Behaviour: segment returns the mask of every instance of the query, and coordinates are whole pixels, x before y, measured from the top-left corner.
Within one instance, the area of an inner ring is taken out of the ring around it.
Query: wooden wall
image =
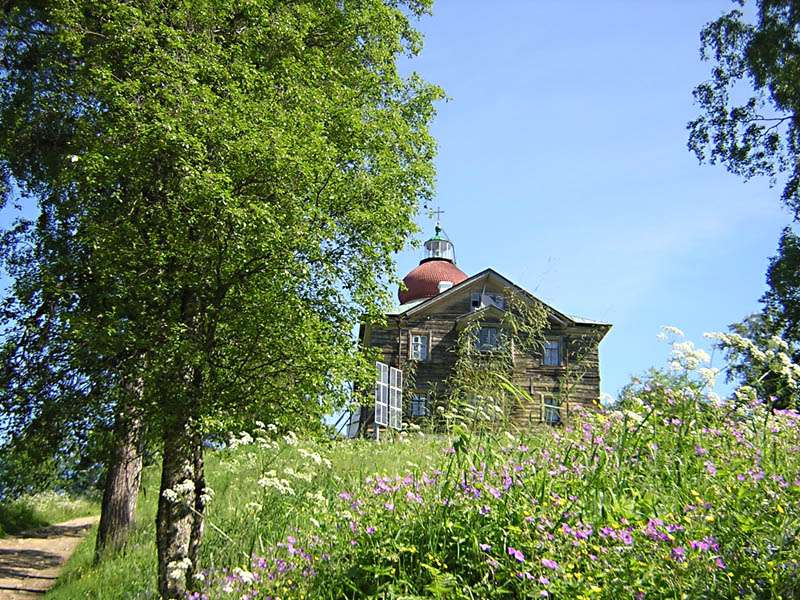
[[[529,393],[534,403],[514,402],[509,408],[511,421],[522,427],[542,421],[542,399],[562,398],[562,416],[568,418],[570,408],[578,404],[594,407],[599,400],[600,385],[598,343],[609,327],[578,324],[567,327],[554,326],[544,335],[563,339],[565,359],[562,367],[548,367],[541,365],[541,355],[514,355],[513,383]],[[385,362],[413,375],[416,390],[426,392],[434,387],[441,391],[455,363],[457,339],[456,319],[470,312],[470,288],[436,305],[436,310],[406,318],[389,315],[387,326],[382,328],[367,327],[364,332],[368,339],[361,340],[365,345],[378,348]],[[428,361],[410,361],[409,344],[411,331],[430,335],[430,351]]]

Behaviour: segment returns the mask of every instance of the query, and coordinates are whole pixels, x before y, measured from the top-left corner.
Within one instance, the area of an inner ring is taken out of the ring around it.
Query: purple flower
[[[546,577],[545,576],[541,576],[538,578],[538,582],[542,585],[548,585],[550,584],[550,580]]]
[[[558,563],[553,560],[549,559],[541,559],[541,564],[546,568],[553,570],[557,570],[559,567]]]
[[[508,547],[507,550],[508,554],[514,558],[519,562],[524,562],[525,558],[524,554],[519,550],[512,547]]]
[[[389,502],[387,502],[384,504],[384,508],[388,511],[393,511],[395,507],[393,503]]]
[[[369,535],[373,535],[376,531],[375,527],[371,526],[368,526],[366,529],[366,533]]]
[[[700,457],[704,456],[709,452],[701,446],[699,445],[695,445],[695,448],[694,448],[696,456]]]
[[[721,570],[726,570],[727,566],[721,557],[717,557],[715,561],[716,566]]]
[[[486,552],[490,551],[491,549],[491,545],[483,543],[480,543],[479,546],[480,550]]]
[[[706,460],[705,465],[707,471],[711,476],[715,476],[717,474],[717,470],[713,462],[711,461],[707,461]]]
[[[343,500],[348,501],[352,499],[352,498],[351,494],[345,491],[341,491],[338,495],[339,498]]]
[[[484,505],[479,509],[479,513],[484,516],[490,514],[491,510],[489,506]]]
[[[671,555],[672,559],[678,562],[682,562],[685,558],[685,549],[680,546],[672,548]]]

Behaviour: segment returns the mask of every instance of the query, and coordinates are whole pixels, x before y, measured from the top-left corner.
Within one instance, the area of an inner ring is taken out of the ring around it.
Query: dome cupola
[[[417,267],[407,274],[403,281],[405,289],[400,289],[398,295],[401,304],[420,299],[432,297],[460,283],[468,278],[455,264],[455,253],[453,245],[437,222],[434,235],[424,243],[425,255]]]

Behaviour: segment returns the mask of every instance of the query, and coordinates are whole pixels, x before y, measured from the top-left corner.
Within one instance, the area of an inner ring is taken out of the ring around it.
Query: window
[[[492,350],[498,346],[498,331],[496,327],[482,327],[477,331],[476,342],[476,348],[480,351]]]
[[[480,308],[482,304],[481,293],[479,292],[473,292],[471,295],[471,309],[475,310]]]
[[[389,427],[400,430],[402,426],[402,389],[403,385],[402,376],[402,371],[393,367],[390,368],[389,393],[388,418]]]
[[[561,366],[561,345],[559,341],[546,341],[544,345],[543,364],[546,366]]]
[[[506,304],[504,296],[500,294],[491,293],[485,295],[484,300],[484,305],[494,306],[502,310],[505,310]]]
[[[377,425],[388,426],[389,390],[389,366],[381,362],[376,362],[376,369],[375,402],[375,422]]]
[[[410,358],[413,360],[424,361],[428,360],[429,340],[429,336],[422,334],[411,334],[410,353]]]
[[[506,301],[504,295],[497,293],[489,293],[473,292],[471,295],[471,309],[474,310],[489,306],[493,306],[502,310],[506,310]]]
[[[561,412],[560,401],[555,398],[551,397],[549,398],[543,398],[542,412],[543,420],[546,423],[550,425],[556,425],[561,423]]]
[[[414,394],[411,399],[411,417],[423,417],[429,415],[428,408],[428,400],[426,395],[422,394]]]

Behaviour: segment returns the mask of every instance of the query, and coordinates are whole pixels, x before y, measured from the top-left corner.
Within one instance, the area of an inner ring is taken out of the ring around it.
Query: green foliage
[[[697,86],[693,93],[701,111],[700,116],[689,123],[689,147],[701,161],[708,159],[712,163],[722,162],[730,171],[747,179],[756,175],[766,175],[774,181],[780,173],[787,173],[782,199],[797,215],[800,210],[800,120],[800,78],[797,66],[800,59],[800,7],[796,0],[755,0],[755,18],[751,23],[741,10],[732,10],[706,26],[701,33],[701,57],[713,63],[710,80]],[[745,0],[736,0],[743,5]]]
[[[421,43],[411,21],[428,10],[429,2],[284,3],[261,0],[240,6],[216,0],[177,4],[79,1],[17,2],[5,11],[0,31],[4,67],[0,74],[0,170],[41,213],[36,222],[21,221],[4,235],[1,256],[14,281],[0,335],[5,344],[0,392],[8,431],[37,430],[44,437],[110,425],[115,407],[138,404],[146,415],[149,435],[158,436],[177,414],[188,411],[208,432],[232,427],[256,414],[289,426],[314,421],[342,399],[342,381],[365,376],[367,369],[351,341],[350,326],[364,314],[377,315],[386,301],[385,280],[393,274],[391,258],[412,230],[419,203],[431,195],[435,145],[426,128],[441,92],[415,75],[401,78],[395,63],[400,54],[415,55]],[[125,381],[142,382],[142,398],[125,397]]]
[[[490,349],[479,348],[478,334],[481,327],[488,324],[486,318],[474,318],[459,333],[455,347],[456,361],[446,385],[448,394],[445,402],[440,405],[447,410],[443,414],[447,428],[458,422],[472,429],[488,426],[492,428],[505,427],[514,405],[519,399],[505,390],[504,385],[512,375],[515,357],[541,355],[545,339],[544,332],[548,325],[548,309],[536,299],[507,288],[503,293],[508,305],[497,322],[491,323],[498,328],[496,345]]]
[[[767,273],[767,282],[769,289],[762,298],[764,309],[765,329],[769,330],[789,341],[800,342],[800,272],[797,268],[800,264],[800,240],[788,226],[783,231],[779,242],[777,255],[771,258]]]

